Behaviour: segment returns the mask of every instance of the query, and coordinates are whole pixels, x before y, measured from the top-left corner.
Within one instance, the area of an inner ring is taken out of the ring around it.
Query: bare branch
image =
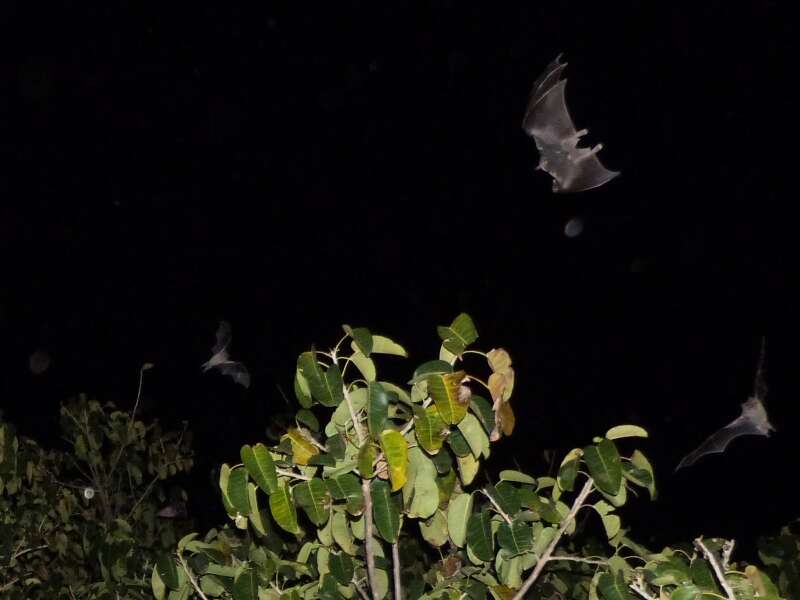
[[[709,550],[700,537],[694,541],[695,545],[703,554],[706,559],[711,565],[720,584],[729,600],[736,600],[733,590],[725,577],[724,571],[716,555]]]
[[[561,538],[592,491],[593,487],[593,481],[590,477],[586,482],[576,498],[570,511],[562,521],[560,526],[554,537],[537,562],[531,574],[526,580],[523,585],[513,598],[513,600],[523,600],[526,594],[538,578],[559,542]]]

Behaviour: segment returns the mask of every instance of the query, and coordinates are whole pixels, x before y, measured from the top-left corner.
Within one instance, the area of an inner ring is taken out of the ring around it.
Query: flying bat
[[[538,169],[543,170],[553,177],[553,192],[558,193],[584,191],[601,186],[621,173],[606,169],[597,157],[597,153],[602,149],[602,144],[597,144],[593,148],[579,147],[580,138],[588,133],[587,129],[577,130],[570,116],[565,100],[565,91],[566,80],[559,79],[567,63],[561,63],[559,54],[534,84],[522,126],[525,132],[534,139],[540,155]]]
[[[241,384],[244,388],[249,388],[250,382],[250,375],[246,367],[243,363],[230,360],[228,352],[228,347],[231,341],[231,325],[226,321],[221,321],[218,329],[216,333],[216,338],[217,342],[212,349],[213,356],[207,362],[202,365],[204,372],[214,368],[218,370],[221,374],[231,376],[235,382]]]
[[[755,380],[753,395],[743,404],[740,416],[705,440],[698,448],[683,458],[676,468],[676,470],[692,465],[705,455],[724,452],[731,441],[740,436],[749,435],[770,436],[770,432],[776,430],[769,421],[764,404],[767,391],[763,372],[765,353],[765,341],[763,338]]]

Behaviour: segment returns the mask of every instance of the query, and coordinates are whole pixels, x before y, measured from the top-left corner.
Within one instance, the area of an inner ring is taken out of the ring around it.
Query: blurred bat
[[[706,454],[722,453],[735,438],[745,435],[756,435],[769,437],[771,431],[776,431],[769,421],[764,404],[767,392],[764,376],[765,341],[762,337],[762,342],[758,365],[755,379],[753,395],[742,406],[741,415],[705,440],[698,448],[683,458],[676,468],[676,471],[684,467],[690,466]]]
[[[229,375],[233,378],[235,382],[241,384],[244,388],[249,388],[250,382],[250,375],[245,365],[240,362],[230,360],[227,348],[231,341],[231,329],[230,324],[226,321],[221,321],[216,334],[217,343],[212,349],[213,355],[207,362],[202,365],[204,372],[209,370],[215,367],[222,375]]]
[[[534,84],[522,126],[526,133],[533,138],[540,154],[540,161],[538,167],[553,177],[553,192],[579,192],[601,186],[617,176],[619,172],[607,170],[596,156],[603,144],[598,144],[591,149],[577,146],[581,137],[588,133],[588,129],[576,130],[566,105],[564,92],[566,81],[559,78],[567,63],[560,63],[560,54],[547,68]]]
[[[177,501],[166,506],[156,513],[156,517],[171,519],[185,519],[187,516],[186,503]]]

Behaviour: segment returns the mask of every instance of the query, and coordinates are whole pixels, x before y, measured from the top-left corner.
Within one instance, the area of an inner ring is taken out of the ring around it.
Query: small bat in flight
[[[583,191],[602,186],[620,173],[606,169],[596,156],[603,144],[598,144],[591,148],[577,147],[581,137],[588,133],[588,129],[576,130],[565,102],[565,88],[566,80],[559,79],[567,63],[560,63],[560,54],[547,68],[534,84],[522,126],[525,132],[534,139],[540,155],[539,167],[553,177],[553,191],[557,193]]]
[[[764,404],[767,391],[763,371],[765,352],[765,341],[763,338],[758,366],[756,373],[753,395],[742,405],[741,415],[705,440],[698,448],[683,458],[676,468],[676,470],[692,465],[705,455],[724,452],[731,441],[740,436],[749,435],[770,436],[770,432],[776,430],[769,421]]]
[[[228,347],[231,341],[231,325],[226,321],[221,321],[216,334],[217,343],[212,349],[213,355],[207,362],[202,365],[204,372],[214,368],[224,375],[228,375],[232,377],[236,383],[241,384],[244,388],[249,388],[250,382],[250,375],[247,369],[243,363],[230,360],[228,352]]]

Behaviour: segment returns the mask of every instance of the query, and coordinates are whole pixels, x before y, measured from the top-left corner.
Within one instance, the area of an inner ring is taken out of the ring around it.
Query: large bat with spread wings
[[[620,173],[604,167],[597,155],[603,144],[597,144],[593,148],[579,147],[580,138],[587,133],[587,129],[577,130],[572,120],[565,102],[565,90],[566,80],[559,79],[567,63],[560,63],[560,54],[547,68],[534,84],[523,123],[523,130],[534,139],[540,155],[539,167],[553,177],[553,191],[557,193],[568,192],[578,192],[598,187],[608,182]]]
[[[243,363],[230,360],[228,352],[228,347],[231,341],[231,325],[226,321],[221,321],[218,329],[216,333],[216,343],[212,349],[212,356],[207,362],[202,365],[204,372],[214,368],[224,375],[229,375],[238,383],[244,387],[249,389],[250,381],[250,375],[246,367]]]
[[[767,390],[764,378],[765,341],[763,338],[758,366],[756,373],[753,395],[743,404],[740,416],[710,436],[695,450],[682,459],[675,470],[690,466],[707,454],[722,453],[734,439],[746,435],[756,435],[769,437],[771,432],[776,430],[769,421],[764,404],[766,398]]]

